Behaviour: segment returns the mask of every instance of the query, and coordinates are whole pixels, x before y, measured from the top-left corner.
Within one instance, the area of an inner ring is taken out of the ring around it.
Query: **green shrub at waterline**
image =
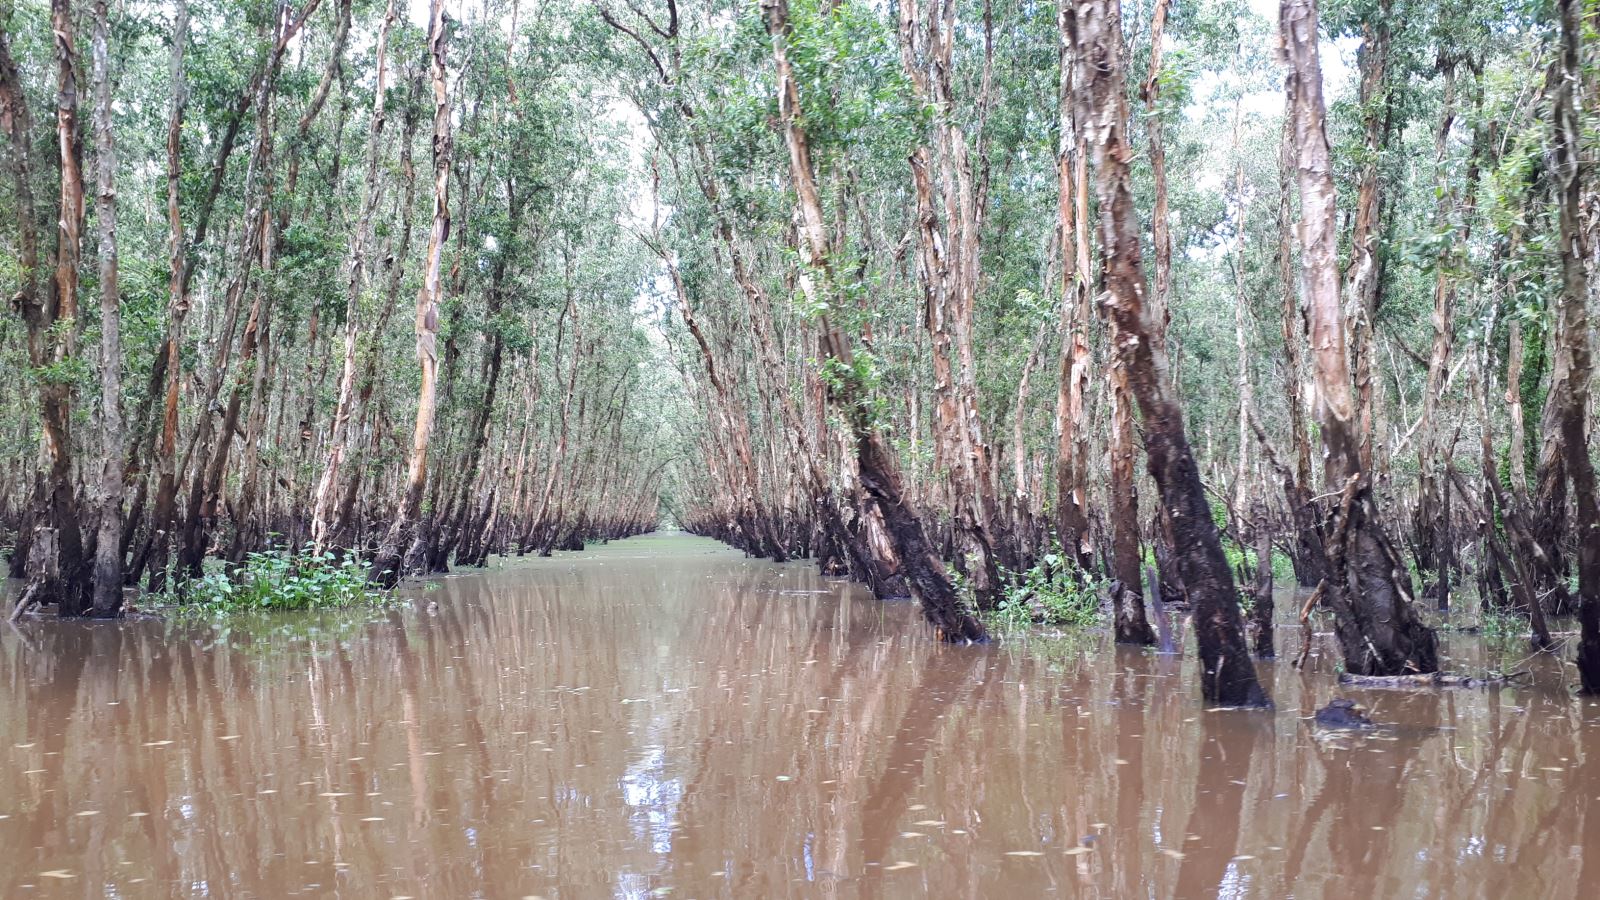
[[[185,585],[183,601],[192,608],[216,611],[295,611],[333,609],[382,603],[390,597],[389,593],[373,588],[368,581],[369,564],[351,554],[341,557],[329,552],[316,552],[311,545],[299,551],[280,549],[250,553],[243,565],[230,571],[211,572]]]
[[[996,608],[988,617],[990,626],[1002,631],[1018,630],[1040,625],[1073,628],[1090,627],[1102,623],[1101,585],[1093,578],[1070,570],[1059,553],[1053,552],[1045,555],[1038,564],[1016,577],[1011,577]]]

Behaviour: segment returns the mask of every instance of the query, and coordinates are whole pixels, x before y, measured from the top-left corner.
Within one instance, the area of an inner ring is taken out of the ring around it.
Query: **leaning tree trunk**
[[[1184,427],[1181,409],[1173,390],[1155,311],[1146,302],[1147,286],[1141,258],[1140,226],[1134,205],[1129,161],[1134,151],[1128,141],[1128,117],[1119,0],[1077,0],[1064,20],[1082,78],[1074,93],[1080,121],[1089,129],[1089,143],[1094,155],[1108,313],[1121,331],[1115,349],[1125,367],[1144,422],[1147,460],[1171,526],[1182,581],[1194,608],[1195,629],[1203,673],[1202,696],[1218,704],[1258,706],[1271,703],[1257,679],[1246,643],[1235,587]]]
[[[1280,21],[1289,70],[1286,84],[1295,133],[1301,203],[1302,276],[1310,329],[1327,483],[1335,501],[1324,541],[1328,572],[1323,582],[1323,598],[1335,612],[1337,633],[1349,672],[1367,676],[1437,671],[1437,640],[1433,631],[1422,624],[1412,606],[1407,572],[1381,529],[1374,505],[1370,475],[1363,463],[1363,435],[1359,430],[1346,343],[1346,326],[1340,301],[1336,246],[1336,201],[1326,132],[1315,0],[1280,0]]]
[[[929,542],[921,519],[904,492],[877,422],[873,419],[865,384],[854,366],[850,347],[844,335],[824,314],[820,350],[835,376],[832,397],[844,414],[854,441],[861,482],[881,511],[904,572],[929,621],[946,641],[979,641],[988,639],[982,623],[964,608],[942,564]],[[778,106],[789,157],[792,184],[799,201],[802,234],[808,269],[800,274],[801,287],[811,302],[830,309],[838,299],[829,258],[829,245],[807,134],[802,124],[799,90],[788,56],[789,23],[786,0],[763,0],[762,7],[778,78]]]

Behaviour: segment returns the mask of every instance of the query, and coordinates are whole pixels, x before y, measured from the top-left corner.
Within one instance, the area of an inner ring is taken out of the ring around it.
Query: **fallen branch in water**
[[[1338,680],[1342,684],[1364,687],[1383,688],[1434,687],[1457,687],[1461,688],[1498,687],[1511,683],[1516,679],[1528,675],[1525,670],[1480,678],[1440,673],[1426,673],[1389,676],[1369,676],[1341,673]]]
[[[1310,653],[1311,644],[1310,617],[1313,610],[1320,600],[1324,589],[1325,581],[1319,581],[1318,585],[1308,597],[1300,612],[1299,622],[1304,630],[1304,636],[1299,653],[1293,663],[1294,668],[1302,669]]]

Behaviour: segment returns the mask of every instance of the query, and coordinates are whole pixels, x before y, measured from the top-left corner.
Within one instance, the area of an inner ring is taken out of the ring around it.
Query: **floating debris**
[[[903,869],[915,867],[918,864],[908,861],[901,860],[883,868],[884,872],[903,870]]]

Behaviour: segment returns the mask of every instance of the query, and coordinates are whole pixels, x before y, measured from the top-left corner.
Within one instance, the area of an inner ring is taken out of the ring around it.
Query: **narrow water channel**
[[[120,625],[33,623],[0,635],[0,896],[699,897],[1212,897],[1585,897],[1600,880],[1600,704],[1571,696],[1554,668],[1511,690],[1339,692],[1330,647],[1303,673],[1282,662],[1261,667],[1278,705],[1274,713],[1205,711],[1194,683],[1195,661],[1116,649],[1099,633],[959,649],[932,642],[911,605],[883,603],[802,563],[775,566],[693,537],[653,536],[443,580],[397,611],[211,624],[135,621]],[[1335,695],[1356,697],[1393,729],[1320,740],[1302,718]],[[1447,637],[1457,669],[1497,664],[1478,636]],[[1293,654],[1299,630],[1286,628],[1279,645]]]

